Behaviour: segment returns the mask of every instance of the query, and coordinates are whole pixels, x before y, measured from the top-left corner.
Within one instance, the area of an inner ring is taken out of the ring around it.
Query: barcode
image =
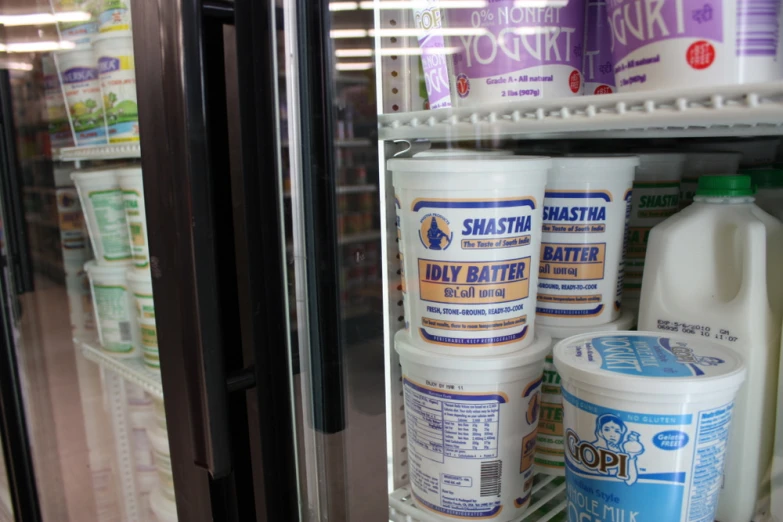
[[[737,5],[737,56],[776,56],[779,36],[779,21],[780,0],[738,0]]]
[[[132,340],[131,330],[131,326],[130,322],[127,321],[123,322],[119,322],[119,326],[120,336],[121,341],[128,341]]]
[[[480,497],[495,496],[499,496],[501,492],[502,461],[498,460],[484,462],[481,464],[480,481]]]

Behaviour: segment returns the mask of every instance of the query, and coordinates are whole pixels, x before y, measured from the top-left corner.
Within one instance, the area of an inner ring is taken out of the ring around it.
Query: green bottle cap
[[[707,175],[699,177],[698,187],[695,196],[718,197],[742,197],[753,196],[755,192],[752,186],[751,177],[746,175],[736,175],[724,176]]]
[[[752,185],[756,190],[764,188],[783,188],[783,169],[777,168],[761,168],[759,169],[751,169],[739,171],[741,174],[750,176]]]

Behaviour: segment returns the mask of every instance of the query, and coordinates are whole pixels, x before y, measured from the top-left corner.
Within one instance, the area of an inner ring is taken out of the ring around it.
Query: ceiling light
[[[405,48],[391,48],[381,49],[379,54],[382,56],[403,56],[422,55],[423,53],[421,48],[415,47],[409,47]],[[445,47],[441,48],[427,48],[427,55],[447,55],[456,54],[460,49],[456,47]]]
[[[380,29],[376,30],[372,29],[368,31],[370,37],[378,36],[383,37],[418,37],[426,35],[457,36],[480,36],[488,34],[487,28],[470,28],[464,27],[462,28],[443,28],[431,30],[425,33],[425,31],[420,29]]]
[[[68,49],[72,49],[76,46],[74,42],[66,41],[61,42],[51,41],[40,41],[38,42],[24,42],[10,43],[6,45],[4,50],[10,53],[21,52],[42,52]]]
[[[0,24],[7,26],[29,26],[53,24],[59,22],[74,22],[89,21],[92,17],[90,13],[83,11],[69,11],[58,13],[53,15],[48,13],[37,13],[21,15],[0,15]]]
[[[34,67],[31,63],[21,62],[6,62],[4,63],[0,62],[0,68],[3,69],[13,70],[28,71],[32,71]]]
[[[329,5],[329,11],[347,11],[358,10],[359,6],[358,2],[330,2]]]
[[[337,49],[335,52],[336,57],[341,58],[369,57],[373,56],[373,50],[368,48],[358,48],[356,49]]]
[[[359,2],[359,8],[369,10],[374,9],[377,4],[378,9],[396,9],[400,10],[415,9],[425,9],[433,6],[433,2],[421,1],[416,1],[382,0],[377,3],[368,0]],[[436,3],[439,9],[455,9],[486,8],[488,3],[486,0],[442,0]]]
[[[364,38],[368,36],[368,31],[363,29],[345,29],[339,30],[330,30],[330,36],[332,39],[345,38]]]
[[[339,71],[362,71],[371,69],[375,65],[371,62],[358,62],[354,63],[337,63],[335,68]]]

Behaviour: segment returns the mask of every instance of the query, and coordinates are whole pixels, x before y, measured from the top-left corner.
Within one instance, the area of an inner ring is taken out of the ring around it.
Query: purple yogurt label
[[[422,53],[421,57],[425,83],[430,109],[452,107],[445,41],[441,31],[443,26],[442,13],[438,6],[440,0],[429,0],[427,9],[414,9],[414,20],[416,28],[424,30],[425,34],[417,39]]]
[[[584,22],[584,0],[570,0],[562,6],[540,7],[542,2],[534,0],[489,0],[485,9],[449,9],[446,14],[446,27],[455,34],[447,39],[449,46],[457,49],[453,59],[453,88],[457,98],[467,105],[505,101],[510,99],[579,95],[582,91],[581,67],[583,56]]]
[[[674,86],[722,82],[726,80],[727,70],[732,64],[726,51],[728,40],[724,35],[724,7],[721,0],[651,0],[643,2],[627,0],[607,0],[612,53],[614,58],[616,81],[621,90],[660,88],[670,88]]]
[[[583,71],[586,95],[601,94],[609,94],[615,92],[614,64],[611,47],[612,41],[611,29],[608,24],[606,2],[587,2],[586,13],[585,52]]]

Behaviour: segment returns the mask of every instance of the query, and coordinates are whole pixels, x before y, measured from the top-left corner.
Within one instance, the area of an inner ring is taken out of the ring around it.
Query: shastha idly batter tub
[[[412,345],[408,332],[400,330],[394,338],[402,369],[410,483],[414,500],[421,510],[439,520],[489,520],[500,522],[518,521],[529,505],[533,488],[536,433],[540,408],[542,366],[552,340],[546,335],[538,335],[528,348],[509,354],[477,357],[439,354]]]
[[[533,340],[544,190],[551,159],[543,157],[498,157],[464,156],[455,159],[431,158],[393,159],[388,162],[399,204],[400,227],[404,256],[403,264],[404,286],[407,294],[405,315],[414,343],[422,348],[449,354],[459,353],[477,355],[508,353],[529,345]]]

